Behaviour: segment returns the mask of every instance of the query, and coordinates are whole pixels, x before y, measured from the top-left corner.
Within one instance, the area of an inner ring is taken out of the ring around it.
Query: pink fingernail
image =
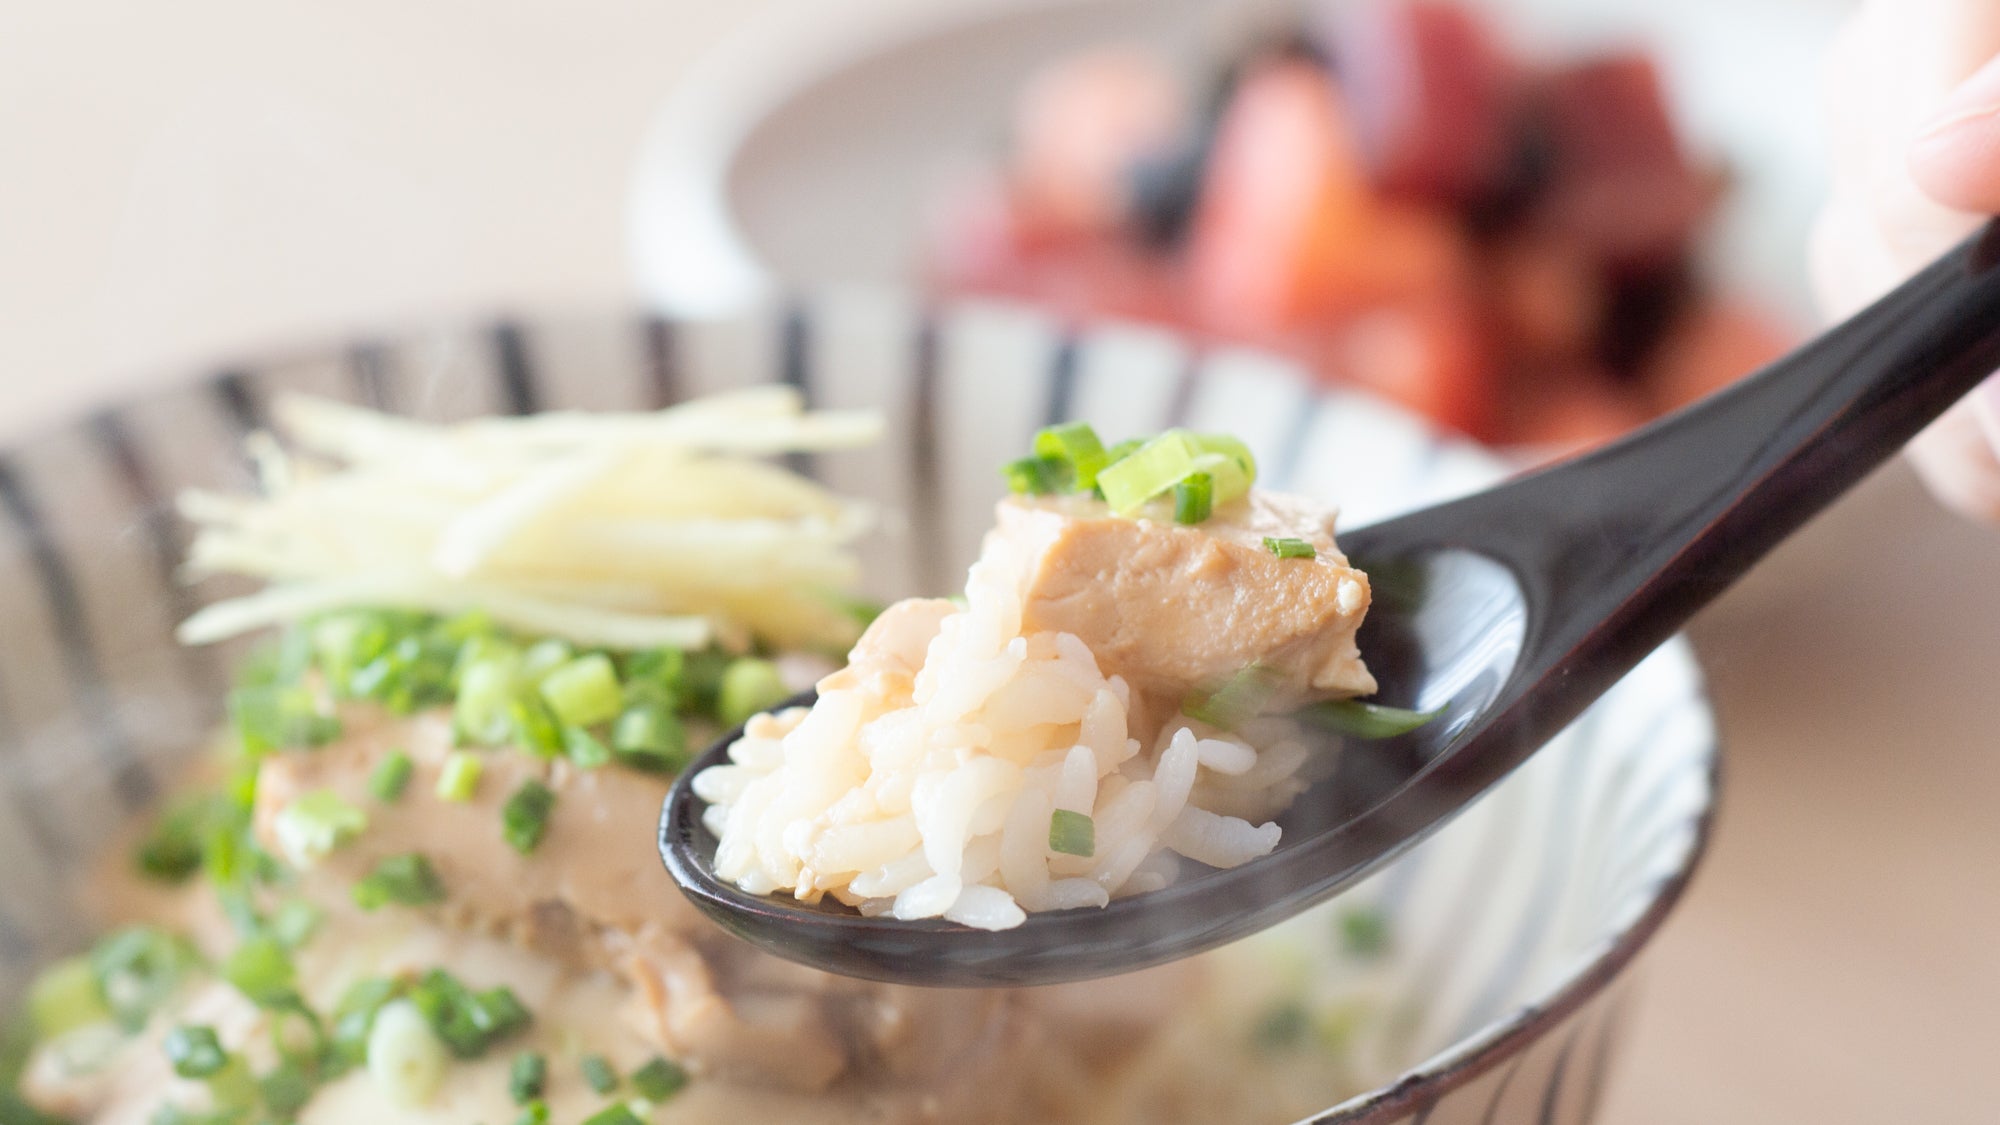
[[[1971,120],[2000,115],[2000,56],[1983,66],[1959,85],[1920,130],[1919,137],[1929,137],[1952,129]]]

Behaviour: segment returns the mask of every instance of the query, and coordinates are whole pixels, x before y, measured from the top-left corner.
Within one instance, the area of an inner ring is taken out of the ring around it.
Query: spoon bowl
[[[1992,225],[1860,314],[1740,383],[1596,452],[1475,495],[1342,535],[1345,551],[1373,578],[1377,597],[1358,641],[1388,704],[1439,711],[1435,720],[1395,739],[1330,741],[1320,753],[1334,765],[1278,820],[1284,832],[1274,853],[1229,871],[1198,870],[1165,889],[1113,900],[1107,907],[1031,913],[1020,927],[993,933],[949,922],[866,918],[836,903],[813,906],[744,892],[714,876],[714,845],[689,779],[726,758],[733,731],[684,770],[663,806],[659,843],[666,867],[695,904],[725,928],[778,955],[848,975],[934,986],[1036,985],[1126,972],[1204,951],[1262,929],[1327,899],[1428,836],[1527,758],[1767,552],[1892,454],[2000,364],[2000,281]]]

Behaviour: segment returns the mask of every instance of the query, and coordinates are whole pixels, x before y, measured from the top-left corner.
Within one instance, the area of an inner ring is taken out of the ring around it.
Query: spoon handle
[[[1526,640],[1524,672],[1543,673],[1540,691],[1580,692],[1583,703],[1621,675],[1790,534],[1899,449],[2000,365],[2000,221],[1994,222],[1857,315],[1741,382],[1595,453],[1518,480],[1501,489],[1416,516],[1439,530],[1441,545],[1469,545],[1512,566],[1533,600],[1549,610]]]

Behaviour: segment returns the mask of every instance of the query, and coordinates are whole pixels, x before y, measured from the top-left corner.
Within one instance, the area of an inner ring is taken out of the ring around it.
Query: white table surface
[[[306,2],[302,0],[0,0],[0,435],[39,426],[152,376],[285,340],[440,312],[626,300],[632,293],[622,236],[628,167],[652,107],[693,57],[733,26],[798,0]],[[2000,533],[1958,525],[1937,514],[1898,467],[1787,546],[1758,582],[1703,619],[1695,634],[1712,673],[1730,753],[1723,823],[1707,868],[1646,962],[1646,991],[1604,1119],[1612,1124],[1991,1122],[2000,1103],[2000,816]]]

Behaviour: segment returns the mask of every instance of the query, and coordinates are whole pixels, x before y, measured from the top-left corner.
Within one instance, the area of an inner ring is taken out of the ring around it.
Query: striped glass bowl
[[[171,626],[228,584],[182,585],[174,572],[185,539],[170,504],[184,486],[248,487],[242,436],[260,425],[274,393],[302,390],[434,419],[547,409],[633,409],[759,381],[794,383],[817,405],[877,407],[888,417],[888,440],[863,452],[813,459],[806,467],[835,487],[878,499],[891,517],[866,550],[869,593],[883,597],[955,589],[989,519],[1001,464],[1052,418],[1083,417],[1114,436],[1184,424],[1243,435],[1259,455],[1268,484],[1339,500],[1347,527],[1477,488],[1498,473],[1485,453],[1436,436],[1410,417],[1366,397],[1322,391],[1285,362],[1243,351],[1196,352],[1161,329],[1111,325],[1073,336],[1030,309],[981,303],[924,309],[890,293],[833,292],[719,320],[677,321],[624,313],[452,324],[298,351],[213,372],[0,453],[0,1003],[11,1002],[38,964],[84,945],[90,935],[80,887],[103,842],[144,813],[214,724],[231,652],[177,648]],[[1337,1064],[1363,1093],[1310,1119],[1320,1122],[1584,1122],[1592,1119],[1627,1003],[1625,970],[1683,890],[1708,832],[1717,763],[1712,717],[1685,644],[1657,652],[1556,742],[1439,833],[1352,894],[1387,915],[1394,943],[1363,975],[1328,962],[1315,994],[1362,988],[1392,1018],[1357,1035]]]

